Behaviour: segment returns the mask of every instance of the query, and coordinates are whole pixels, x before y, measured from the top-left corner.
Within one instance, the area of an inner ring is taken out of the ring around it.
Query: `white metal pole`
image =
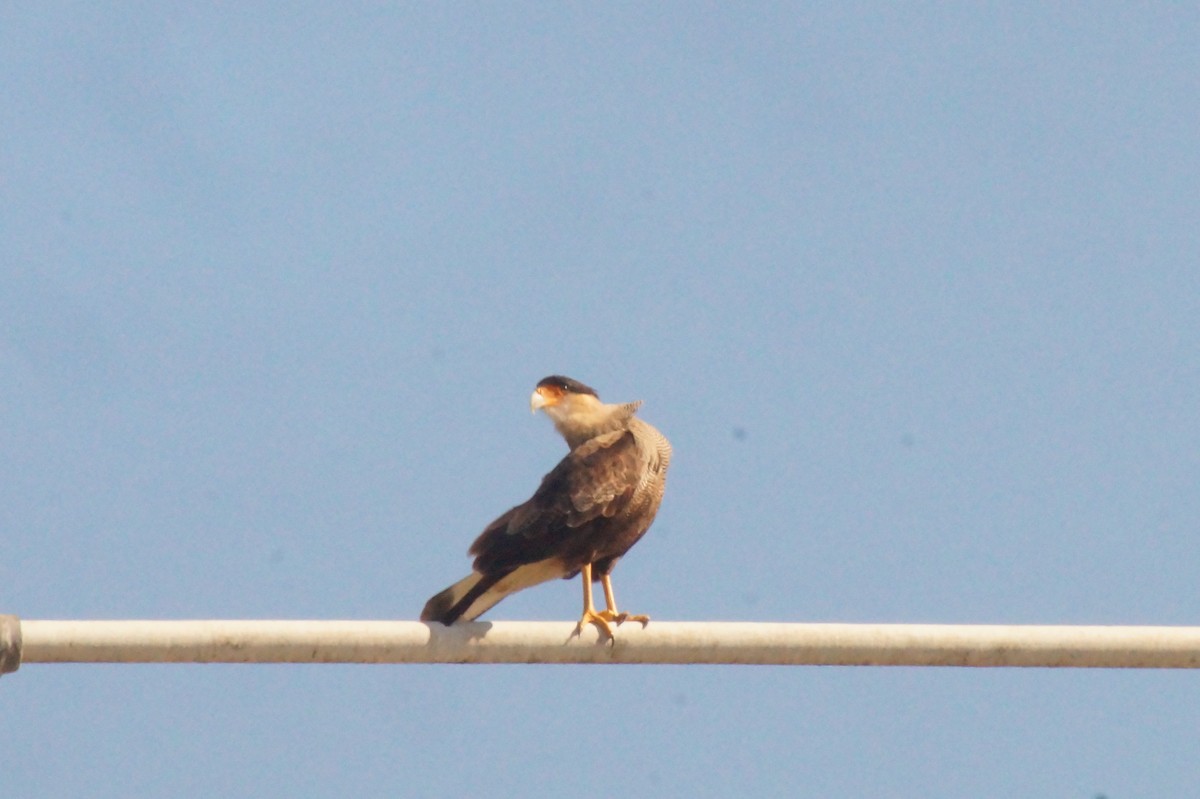
[[[615,640],[608,641],[590,624],[580,632],[568,622],[480,622],[452,626],[406,621],[45,621],[21,621],[22,663],[166,663],[564,663],[830,665],[1131,668],[1200,668],[1200,627],[1150,627],[666,622],[628,623],[617,628]]]

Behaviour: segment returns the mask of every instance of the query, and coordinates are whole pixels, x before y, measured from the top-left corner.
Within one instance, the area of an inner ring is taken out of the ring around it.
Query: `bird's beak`
[[[536,413],[536,411],[548,404],[546,397],[538,391],[536,391],[531,394],[530,403],[531,413]]]

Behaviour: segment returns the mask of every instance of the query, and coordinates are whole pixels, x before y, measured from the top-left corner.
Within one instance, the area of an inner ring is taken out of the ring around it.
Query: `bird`
[[[563,375],[551,375],[539,381],[530,399],[531,412],[544,411],[567,444],[569,452],[543,479],[531,498],[505,512],[488,525],[469,548],[469,555],[474,557],[472,573],[427,600],[420,620],[445,624],[474,620],[510,594],[547,581],[582,575],[583,609],[577,631],[592,623],[614,641],[612,625],[632,620],[646,626],[650,617],[619,612],[610,579],[616,563],[648,531],[660,507],[672,451],[666,436],[635,415],[643,403],[604,404],[595,389]],[[597,611],[594,605],[592,582],[601,582],[607,608]]]

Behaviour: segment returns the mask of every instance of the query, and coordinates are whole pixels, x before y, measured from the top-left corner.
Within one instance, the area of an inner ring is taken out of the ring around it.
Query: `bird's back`
[[[606,432],[578,444],[543,480],[532,498],[502,515],[489,525],[471,547],[477,572],[488,574],[553,557],[561,559],[569,575],[586,563],[621,557],[647,530],[655,517],[663,495],[671,448],[665,437],[652,426],[633,417],[622,428]]]

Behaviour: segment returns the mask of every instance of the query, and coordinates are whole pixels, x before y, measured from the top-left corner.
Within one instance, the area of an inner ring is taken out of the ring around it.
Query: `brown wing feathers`
[[[525,503],[512,509],[489,525],[473,544],[469,553],[475,556],[474,570],[484,575],[557,556],[569,556],[575,548],[585,526],[598,519],[612,518],[627,504],[637,484],[637,454],[633,434],[628,431],[618,431],[589,441],[568,455],[546,476],[532,498]],[[579,568],[583,563],[568,563],[572,570]]]

